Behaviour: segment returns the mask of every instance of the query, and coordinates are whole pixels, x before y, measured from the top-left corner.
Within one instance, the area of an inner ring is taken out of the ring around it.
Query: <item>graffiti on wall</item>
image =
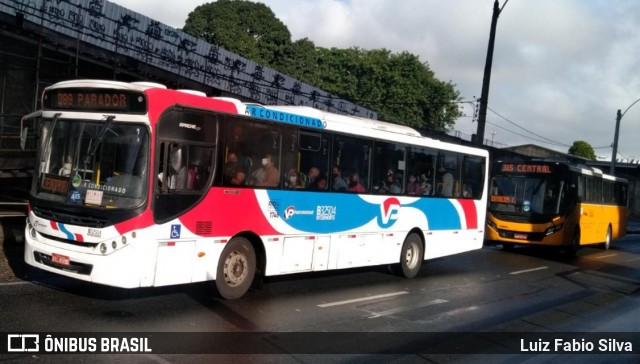
[[[378,115],[374,112],[269,68],[237,55],[142,15],[104,0],[0,0],[0,12],[12,15],[21,14],[24,20],[69,37],[136,60],[145,64],[162,69],[203,84],[266,104],[303,105],[338,113],[376,119]]]

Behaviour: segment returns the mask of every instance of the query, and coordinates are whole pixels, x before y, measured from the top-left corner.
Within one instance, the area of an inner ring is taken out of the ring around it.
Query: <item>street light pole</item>
[[[617,110],[616,123],[614,135],[614,139],[613,146],[612,156],[610,168],[610,174],[615,176],[615,171],[617,155],[618,144],[619,132],[620,123],[622,118],[630,108],[640,101],[640,98],[631,104],[622,114],[620,109]]]
[[[610,173],[611,175],[615,175],[615,171],[617,155],[618,144],[619,132],[620,123],[622,116],[621,111],[619,108],[617,111],[616,123],[615,127],[612,157],[610,169]]]
[[[476,144],[482,146],[484,143],[484,139],[488,101],[488,97],[491,74],[492,62],[495,40],[495,36],[498,18],[502,10],[508,1],[506,0],[501,9],[499,6],[498,0],[495,0],[494,5],[490,31],[490,35],[484,72],[480,101],[480,107],[476,137]]]

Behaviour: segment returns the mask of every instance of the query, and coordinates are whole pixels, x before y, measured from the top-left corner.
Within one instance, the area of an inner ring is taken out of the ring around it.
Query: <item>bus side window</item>
[[[281,169],[281,159],[280,161],[282,142],[282,127],[279,125],[272,125],[261,123],[249,123],[244,131],[245,144],[253,149],[248,153],[252,158],[253,171],[249,177],[249,185],[262,187],[277,188],[281,183],[281,177],[283,172]]]
[[[484,186],[483,186],[485,163],[485,158],[465,155],[463,162],[463,174],[462,179],[463,185],[462,198],[468,198],[479,199]]]
[[[462,156],[457,153],[440,151],[438,155],[437,182],[436,194],[445,197],[453,197],[457,198],[461,196],[461,164]]]
[[[211,172],[212,157],[213,153],[213,148],[202,147],[198,146],[190,146],[189,149],[188,172],[192,182],[190,187],[194,190],[201,190],[207,187]]]

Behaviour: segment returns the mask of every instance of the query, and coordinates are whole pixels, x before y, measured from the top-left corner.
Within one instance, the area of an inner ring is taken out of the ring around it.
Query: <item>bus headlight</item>
[[[492,220],[488,219],[486,221],[488,226],[492,228],[493,230],[498,231],[498,227],[497,226]]]
[[[101,243],[100,246],[100,251],[102,254],[106,254],[107,250],[107,247],[105,243]]]
[[[37,233],[34,227],[29,223],[28,225],[29,233],[32,239],[36,239],[36,235]]]
[[[556,225],[549,228],[545,231],[545,236],[548,236],[553,234],[557,232],[562,229],[563,225],[564,224],[558,224],[560,225]]]

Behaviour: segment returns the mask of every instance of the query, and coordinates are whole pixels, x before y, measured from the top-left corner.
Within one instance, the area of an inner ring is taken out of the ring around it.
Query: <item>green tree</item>
[[[386,49],[364,50],[358,48],[342,49],[327,49],[319,48],[318,65],[315,76],[312,81],[316,86],[359,104],[377,111],[379,119],[402,124],[421,129],[438,130],[448,130],[461,114],[458,106],[459,94],[453,84],[438,80],[427,64],[420,62],[419,57],[407,52],[395,54]]]
[[[241,0],[220,0],[198,6],[188,15],[183,31],[204,40],[259,63],[271,64],[279,57],[285,46],[291,43],[291,35],[288,29],[275,15],[269,7],[264,4]]]
[[[596,156],[592,146],[588,143],[584,141],[574,141],[573,145],[569,148],[568,153],[569,154],[588,159],[592,160],[596,160]]]
[[[438,80],[428,64],[420,61],[419,57],[408,52],[394,54],[385,49],[364,50],[357,47],[346,49],[316,47],[313,42],[305,38],[292,43],[289,30],[266,5],[242,0],[219,0],[198,7],[190,13],[183,30],[188,33],[259,63],[263,64],[350,101],[376,111],[379,119],[423,129],[443,131],[450,129],[461,114],[458,104],[459,94],[452,83]]]

